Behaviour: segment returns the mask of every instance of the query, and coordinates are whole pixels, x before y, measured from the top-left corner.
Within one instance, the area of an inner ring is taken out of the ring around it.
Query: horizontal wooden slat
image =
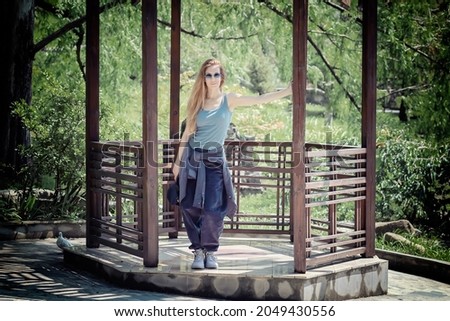
[[[328,226],[332,223],[327,220],[323,219],[311,218],[312,229],[328,231]],[[348,231],[344,231],[343,229],[349,230],[353,231],[355,227],[355,223],[353,222],[349,223],[343,222],[339,222],[339,220],[336,224],[337,228],[338,228],[337,233],[338,235],[346,233],[348,233]],[[363,230],[358,230],[359,234],[364,233],[366,232]],[[318,225],[316,224],[322,224],[326,226],[324,226]]]
[[[324,150],[328,149],[332,150],[341,149],[349,149],[360,148],[357,146],[345,145],[337,144],[333,144],[325,143],[327,144],[320,143],[316,143],[306,142],[305,144],[305,148],[306,150],[317,149]]]
[[[359,173],[365,173],[367,169],[363,168],[359,168],[355,169],[342,169],[330,171],[313,171],[305,173],[305,177],[317,177],[324,176],[343,175],[351,175]]]
[[[223,233],[241,234],[248,235],[259,235],[262,233],[269,235],[284,235],[289,234],[289,230],[283,229],[269,229],[265,230],[259,229],[253,229],[251,230],[242,228],[241,230],[239,227],[231,230],[229,227],[233,224],[227,224],[227,221],[224,225],[228,228],[225,228]]]
[[[310,151],[306,151],[305,153],[305,157],[310,157],[308,158],[317,157],[334,157],[339,156],[343,157],[344,156],[366,154],[366,148],[350,148],[348,149],[324,150]]]
[[[361,200],[363,200],[367,197],[363,196],[359,196],[355,197],[349,197],[341,198],[333,200],[322,201],[318,202],[311,202],[306,204],[305,207],[308,208],[312,208],[312,207],[328,205],[337,204],[348,202],[353,202]]]
[[[143,258],[143,250],[136,249],[126,245],[122,243],[118,243],[114,241],[93,235],[92,234],[92,238],[94,241],[104,245],[118,250],[139,257]]]
[[[105,185],[110,186],[116,189],[122,189],[130,190],[137,193],[142,193],[144,189],[137,187],[136,183],[135,185],[131,185],[119,184],[106,180],[94,179],[92,181],[94,184],[94,186],[100,186]]]
[[[137,236],[141,236],[143,235],[142,232],[139,231],[135,229],[129,228],[124,226],[120,226],[116,224],[106,221],[100,219],[92,218],[91,217],[92,226],[100,226],[102,225],[107,226],[111,228],[119,228],[126,232],[136,234]]]
[[[284,187],[288,187],[286,185],[276,184],[266,184],[256,183],[238,182],[240,183],[235,183],[235,186],[244,187],[253,187],[270,188]]]
[[[236,173],[232,175],[236,178],[242,179],[259,180],[277,181],[284,182],[290,182],[291,180],[289,176],[288,175],[282,176],[273,176],[253,175],[249,175],[237,173]]]
[[[175,227],[159,227],[158,232],[158,234],[162,234],[174,232],[176,232],[179,230]]]
[[[141,196],[133,195],[122,193],[115,192],[115,191],[102,188],[98,188],[94,187],[93,186],[92,191],[99,193],[102,193],[114,196],[119,196],[123,198],[130,199],[135,201],[142,202],[143,200],[143,198]]]
[[[235,149],[229,154],[234,159],[245,161],[249,161],[268,162],[273,163],[271,162],[289,161],[291,158],[291,152],[285,150],[281,151],[278,149],[267,150],[267,148],[263,149],[253,148],[250,150]]]
[[[308,182],[306,184],[306,190],[310,189],[328,187],[349,186],[351,185],[364,184],[366,183],[366,178],[364,177],[359,177],[355,178],[342,179],[332,180],[324,180],[320,181]]]
[[[96,161],[101,161],[104,163],[111,163],[111,164],[115,163],[119,164],[122,162],[133,163],[137,163],[141,160],[140,159],[139,155],[131,154],[121,154],[109,152],[91,152],[90,154],[92,159]]]
[[[143,146],[141,142],[90,142],[89,146],[92,151],[115,151],[115,150],[123,152],[139,152],[141,155],[143,150]]]
[[[125,233],[121,234],[117,232],[119,230],[120,232],[120,226],[116,226],[118,227],[110,228],[112,229],[100,228],[95,229],[102,234],[110,235],[113,238],[120,240],[124,240],[129,242],[134,243],[138,245],[142,245],[142,242],[139,242],[137,238],[128,236]]]
[[[100,170],[90,170],[91,173],[97,178],[101,176],[102,177],[106,177],[127,181],[129,181],[142,184],[142,183],[143,178],[142,177],[130,175],[122,173],[117,173],[112,171]]]
[[[174,211],[164,211],[162,212],[158,215],[165,216],[172,216],[176,215],[174,213]]]
[[[307,199],[319,197],[324,197],[342,195],[349,195],[353,194],[357,192],[364,192],[366,189],[366,187],[359,187],[357,188],[350,188],[335,190],[336,191],[316,192],[314,193],[310,192],[305,195],[306,200]]]
[[[239,171],[244,171],[259,172],[278,173],[290,173],[292,169],[287,168],[269,167],[264,167],[258,166],[252,167],[234,166],[233,164],[231,167],[230,165],[230,170],[234,171],[238,170]]]
[[[365,253],[365,247],[359,247],[349,250],[345,250],[333,253],[322,254],[320,255],[310,257],[306,259],[306,263],[307,267],[308,267],[329,263],[331,263],[338,260],[352,257],[360,255]]]
[[[287,148],[292,146],[292,142],[287,142],[263,141],[265,142],[259,141],[236,141],[226,140],[224,146],[226,147],[230,147],[239,146],[240,148],[248,146],[255,146],[276,147],[282,147]]]
[[[324,167],[335,166],[343,167],[343,165],[349,166],[358,164],[362,164],[366,163],[366,159],[355,159],[351,158],[353,159],[343,159],[346,161],[322,161],[306,162],[305,165],[306,168],[320,167]]]
[[[366,239],[363,237],[354,239],[346,240],[342,240],[334,242],[323,244],[318,244],[313,246],[307,247],[307,251],[319,250],[328,249],[334,248],[351,244],[355,244],[363,242],[365,242]]]
[[[276,224],[277,221],[280,226],[288,226],[289,224],[289,217],[280,218],[282,217],[279,218],[275,220],[265,221],[267,223],[272,224]],[[261,222],[262,221],[251,221],[235,220],[237,221],[232,221],[232,223],[243,224],[257,224]]]
[[[245,218],[249,218],[268,219],[281,219],[280,216],[274,213],[258,214],[254,213],[240,212],[233,217],[233,220],[239,220]]]
[[[141,174],[143,173],[143,169],[144,168],[135,166],[135,167],[119,165],[117,165],[109,163],[104,163],[101,161],[91,161],[91,166],[88,167],[94,170],[97,170],[103,167],[106,167],[103,169],[110,171],[124,172],[129,174],[130,176],[132,172],[135,176],[137,174]]]
[[[306,238],[306,242],[313,242],[328,241],[336,238],[349,237],[353,237],[363,235],[365,235],[365,230],[362,230],[358,231],[354,231],[336,234],[333,235],[319,236],[308,238]]]
[[[159,219],[159,223],[165,224],[175,222],[175,218],[171,217],[173,218],[169,218]]]

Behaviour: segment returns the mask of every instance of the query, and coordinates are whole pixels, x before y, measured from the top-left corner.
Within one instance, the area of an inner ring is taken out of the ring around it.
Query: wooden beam
[[[171,66],[170,89],[170,126],[169,131],[170,138],[175,138],[175,135],[179,133],[179,129],[180,121],[179,117],[180,101],[180,49],[181,27],[181,0],[172,0],[171,17]]]
[[[89,169],[91,161],[91,142],[95,141],[99,141],[99,64],[100,66],[99,57],[99,0],[86,0],[86,14],[87,18],[86,23],[86,92],[86,132],[85,137],[86,159],[86,246],[90,248],[99,247],[99,243],[92,238],[91,231],[91,218],[97,218],[101,213],[99,209],[100,201],[97,194],[92,189],[91,185],[92,177],[92,173]]]
[[[366,199],[364,203],[363,214],[363,220],[365,225],[366,235],[366,248],[365,257],[373,257],[375,254],[375,189],[376,181],[375,177],[376,173],[376,86],[377,78],[376,74],[377,58],[377,0],[363,0],[363,34],[362,65],[362,147],[367,149],[366,164]]]
[[[143,137],[144,151],[143,198],[144,202],[143,207],[143,249],[144,265],[148,267],[157,267],[159,258],[158,229],[158,170],[157,157],[158,153],[157,108],[157,0],[142,0],[142,55],[143,59],[142,68],[143,86],[142,90],[143,100]]]
[[[306,273],[306,245],[305,240],[307,236],[307,224],[305,204],[305,166],[304,162],[305,140],[306,95],[307,50],[307,32],[308,10],[308,0],[293,0],[293,130],[292,134],[293,138],[293,145],[292,149],[293,153],[292,192],[292,199],[291,214],[293,221],[294,261],[294,268],[296,272],[302,273]]]

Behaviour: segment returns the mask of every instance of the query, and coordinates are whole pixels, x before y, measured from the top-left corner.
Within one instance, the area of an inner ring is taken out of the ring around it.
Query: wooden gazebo
[[[228,141],[227,146],[230,167],[236,188],[238,202],[240,202],[240,187],[244,185],[259,186],[276,189],[277,209],[275,213],[240,213],[232,220],[226,222],[225,232],[269,234],[288,234],[293,243],[295,272],[305,273],[308,267],[333,263],[339,260],[375,256],[375,194],[376,42],[377,0],[362,0],[363,19],[362,84],[362,146],[341,146],[325,144],[308,144],[305,140],[308,0],[293,0],[293,123],[292,142],[250,142]],[[178,140],[169,138],[179,132],[180,52],[181,0],[172,0],[171,53],[170,137],[161,141],[157,135],[157,116],[158,112],[157,89],[157,0],[142,0],[142,94],[143,127],[142,142],[105,143],[99,139],[99,0],[87,0],[87,51],[86,58],[87,80],[86,127],[87,199],[87,247],[95,248],[101,245],[114,248],[143,258],[143,266],[157,267],[159,259],[159,238],[163,233],[175,238],[183,228],[178,210],[167,203],[162,195],[171,179],[170,170]],[[353,212],[353,221],[341,222],[338,214],[343,205]],[[247,180],[249,173],[257,174],[265,180],[258,183]],[[271,160],[248,166],[249,157]],[[314,214],[317,209],[326,215],[318,217]]]

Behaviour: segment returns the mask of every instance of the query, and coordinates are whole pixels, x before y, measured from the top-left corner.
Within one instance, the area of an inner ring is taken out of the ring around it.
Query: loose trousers
[[[226,211],[227,202],[223,176],[223,169],[222,164],[212,163],[205,160],[205,166],[206,174],[204,204],[203,209],[192,206],[196,187],[196,179],[188,179],[186,187],[186,195],[181,204],[181,208],[185,227],[191,244],[189,248],[194,250],[199,249],[203,249],[209,252],[217,251],[219,247],[219,239],[223,231],[224,222],[224,218]]]

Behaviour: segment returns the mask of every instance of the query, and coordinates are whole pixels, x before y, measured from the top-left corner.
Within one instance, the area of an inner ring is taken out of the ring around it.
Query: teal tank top
[[[227,132],[231,121],[232,114],[229,109],[226,95],[225,93],[219,106],[212,110],[205,110],[201,109],[198,114],[196,119],[197,125],[197,131],[189,138],[189,145],[193,148],[199,148],[207,150],[216,150],[222,148],[222,147],[227,136]]]

